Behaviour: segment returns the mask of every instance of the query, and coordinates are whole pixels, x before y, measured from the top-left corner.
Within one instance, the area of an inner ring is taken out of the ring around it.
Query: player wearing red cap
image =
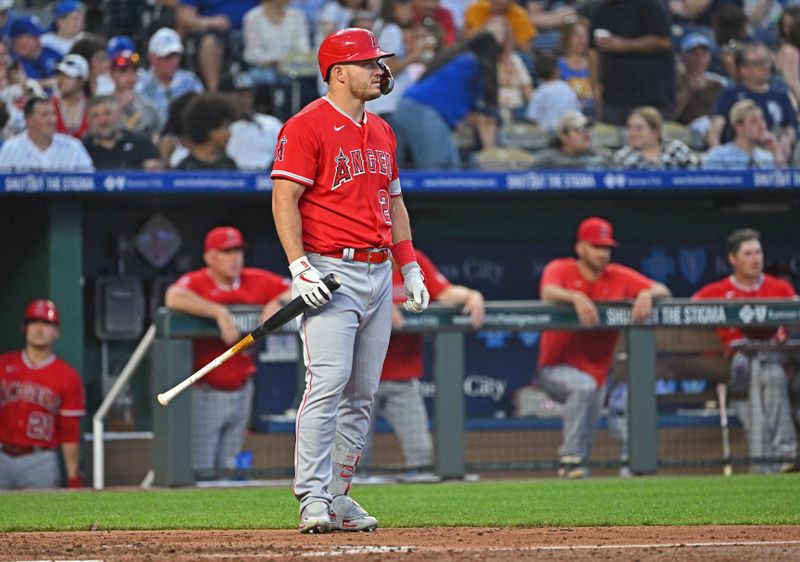
[[[295,477],[293,491],[300,504],[300,532],[326,532],[332,530],[373,530],[379,523],[347,495],[369,425],[370,410],[390,337],[392,308],[390,249],[403,274],[407,309],[419,313],[427,307],[429,298],[411,241],[410,222],[403,201],[395,158],[396,142],[392,131],[384,120],[364,110],[364,103],[391,91],[392,75],[380,59],[394,54],[381,50],[372,31],[350,28],[333,33],[322,42],[318,55],[320,71],[329,86],[328,95],[311,103],[284,124],[278,138],[273,167],[273,211],[277,230],[293,275],[293,294],[301,296],[312,309],[302,316],[300,331],[306,368],[306,388],[296,422]],[[323,274],[335,273],[343,283],[334,297],[321,281]]]
[[[263,304],[262,321],[280,309],[282,301],[288,301],[290,297],[289,280],[262,269],[244,267],[244,251],[246,244],[240,231],[234,227],[224,226],[210,230],[205,237],[203,257],[207,267],[185,274],[166,290],[165,300],[166,306],[185,313],[214,319],[220,328],[220,338],[199,338],[194,341],[194,370],[199,369],[224,352],[242,337],[228,306],[239,304]],[[200,472],[200,476],[218,475],[221,470],[234,469],[236,455],[240,452],[250,417],[253,394],[252,376],[255,372],[254,349],[250,348],[238,354],[211,372],[192,388],[192,468]]]
[[[780,345],[786,341],[787,333],[783,327],[749,328],[718,328],[718,333],[732,361],[733,384],[748,390],[748,413],[743,417],[750,458],[778,458],[782,461],[774,465],[763,464],[751,466],[751,472],[788,472],[796,470],[797,437],[792,417],[789,396],[789,380],[786,375],[785,365],[790,358],[788,354],[780,350]],[[795,289],[787,282],[763,272],[764,258],[759,233],[752,229],[739,229],[730,234],[727,241],[728,259],[734,272],[724,279],[704,286],[694,295],[693,299],[715,299],[719,300],[773,298],[798,299]],[[743,344],[757,341],[774,343],[774,349],[748,356],[737,349]]]
[[[61,448],[66,472],[68,488],[77,488],[82,486],[79,468],[80,417],[85,414],[83,385],[79,374],[67,363],[54,355],[53,346],[59,335],[59,311],[51,300],[33,300],[25,310],[23,325],[25,349],[0,355],[0,489],[59,487],[61,480],[57,450]]]
[[[561,467],[558,475],[567,478],[580,478],[587,475],[586,466],[604,398],[606,379],[619,333],[615,330],[547,330],[542,333],[538,366],[538,384],[553,399],[564,404],[562,443],[559,448]],[[573,304],[582,326],[594,326],[600,323],[595,301],[609,301],[633,299],[632,318],[635,323],[650,317],[653,299],[672,295],[667,287],[627,267],[610,262],[612,248],[617,246],[610,223],[598,217],[589,217],[579,225],[575,247],[577,259],[567,258],[553,260],[545,267],[540,284],[541,299]]]

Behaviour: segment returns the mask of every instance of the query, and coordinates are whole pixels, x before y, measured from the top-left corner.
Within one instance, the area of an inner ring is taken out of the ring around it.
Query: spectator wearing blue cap
[[[136,44],[130,36],[124,35],[119,35],[111,38],[108,42],[106,48],[106,54],[109,60],[113,60],[116,55],[125,51],[138,52]]]
[[[62,56],[67,54],[75,43],[81,36],[84,30],[86,8],[83,4],[74,0],[63,0],[56,5],[54,13],[53,31],[46,33],[42,36],[42,44],[60,53]]]
[[[715,102],[720,92],[726,85],[726,79],[720,75],[708,71],[714,47],[712,40],[707,36],[698,32],[686,34],[680,45],[682,65],[679,67],[679,71],[673,119],[678,122],[696,129],[703,135],[705,135]]]
[[[35,16],[19,16],[13,20],[9,26],[9,34],[12,44],[12,57],[20,63],[28,77],[38,80],[47,88],[53,86],[53,80],[46,80],[55,76],[56,68],[62,57],[60,53],[48,47],[43,46],[41,40],[44,30]]]
[[[163,124],[155,107],[136,93],[136,86],[139,80],[138,67],[140,63],[140,55],[134,51],[124,50],[115,54],[110,60],[111,76],[115,86],[113,95],[120,128],[129,132],[142,134],[151,139],[154,138]]]

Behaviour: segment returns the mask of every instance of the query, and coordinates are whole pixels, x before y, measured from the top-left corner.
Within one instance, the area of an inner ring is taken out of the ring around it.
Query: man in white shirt
[[[24,110],[26,130],[13,137],[3,144],[0,150],[0,172],[62,171],[69,172],[93,172],[94,168],[92,160],[81,142],[75,138],[56,132],[56,116],[51,99],[43,97],[32,97],[26,104]]]

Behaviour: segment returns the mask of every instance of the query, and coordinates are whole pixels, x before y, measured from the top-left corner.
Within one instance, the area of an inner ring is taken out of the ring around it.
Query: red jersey
[[[727,300],[736,299],[783,298],[797,298],[796,292],[788,282],[767,274],[763,274],[756,286],[748,287],[737,282],[733,275],[719,281],[706,285],[696,292],[692,298],[696,300],[707,299]],[[753,328],[724,327],[716,330],[727,350],[737,343],[742,343],[747,339],[767,340],[776,337],[780,342],[786,339],[786,329],[773,327]]]
[[[207,267],[185,274],[175,282],[176,286],[189,290],[208,300],[226,305],[245,304],[254,304],[263,305],[279,296],[291,285],[291,281],[271,272],[256,268],[244,268],[240,278],[232,289],[221,288],[213,279]],[[221,390],[235,390],[241,387],[255,371],[254,349],[252,346],[237,354],[202,378],[202,383]],[[227,350],[229,346],[220,339],[214,338],[197,338],[194,342],[194,369],[198,370]]]
[[[598,386],[604,385],[613,357],[613,352],[619,334],[619,330],[582,330],[578,331],[556,330],[547,330],[542,333],[540,344],[539,367],[567,364],[591,375],[596,379]],[[654,285],[654,281],[630,268],[614,263],[609,264],[597,280],[592,283],[582,276],[578,269],[578,263],[574,258],[555,259],[549,263],[544,270],[540,284],[540,290],[546,285],[555,285],[569,290],[582,292],[594,301],[609,301],[631,299],[636,297],[641,291]]]
[[[367,111],[361,124],[356,122],[325,96],[311,103],[285,123],[278,136],[271,178],[293,181],[307,187],[298,203],[302,224],[302,239],[306,251],[324,253],[350,248],[388,248],[392,245],[391,220],[389,205],[390,197],[402,195],[395,159],[396,143],[394,135],[387,122]]]
[[[82,101],[82,113],[81,122],[77,129],[71,129],[68,127],[60,106],[61,102],[58,96],[53,96],[52,100],[56,116],[57,132],[75,137],[75,138],[82,139],[88,131],[89,128],[87,118],[86,100]]]
[[[381,380],[407,380],[415,378],[421,378],[423,374],[423,336],[419,334],[392,334],[384,363]],[[428,258],[420,250],[416,249],[416,257],[424,276],[426,286],[432,300],[436,300],[439,295],[451,284]],[[402,304],[407,298],[404,291],[403,278],[396,264],[393,269],[393,304]]]
[[[15,351],[0,355],[0,439],[3,443],[20,447],[33,447],[54,448],[65,442],[79,442],[79,418],[85,414],[83,385],[79,374],[67,363],[54,355],[36,365],[30,361],[24,351]]]

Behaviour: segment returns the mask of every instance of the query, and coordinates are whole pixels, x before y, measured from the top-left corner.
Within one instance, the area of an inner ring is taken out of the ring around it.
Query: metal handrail
[[[149,349],[156,335],[156,326],[152,323],[148,329],[100,405],[92,420],[93,432],[93,488],[101,491],[104,487],[104,420],[117,396],[121,393],[124,386],[131,377]]]

